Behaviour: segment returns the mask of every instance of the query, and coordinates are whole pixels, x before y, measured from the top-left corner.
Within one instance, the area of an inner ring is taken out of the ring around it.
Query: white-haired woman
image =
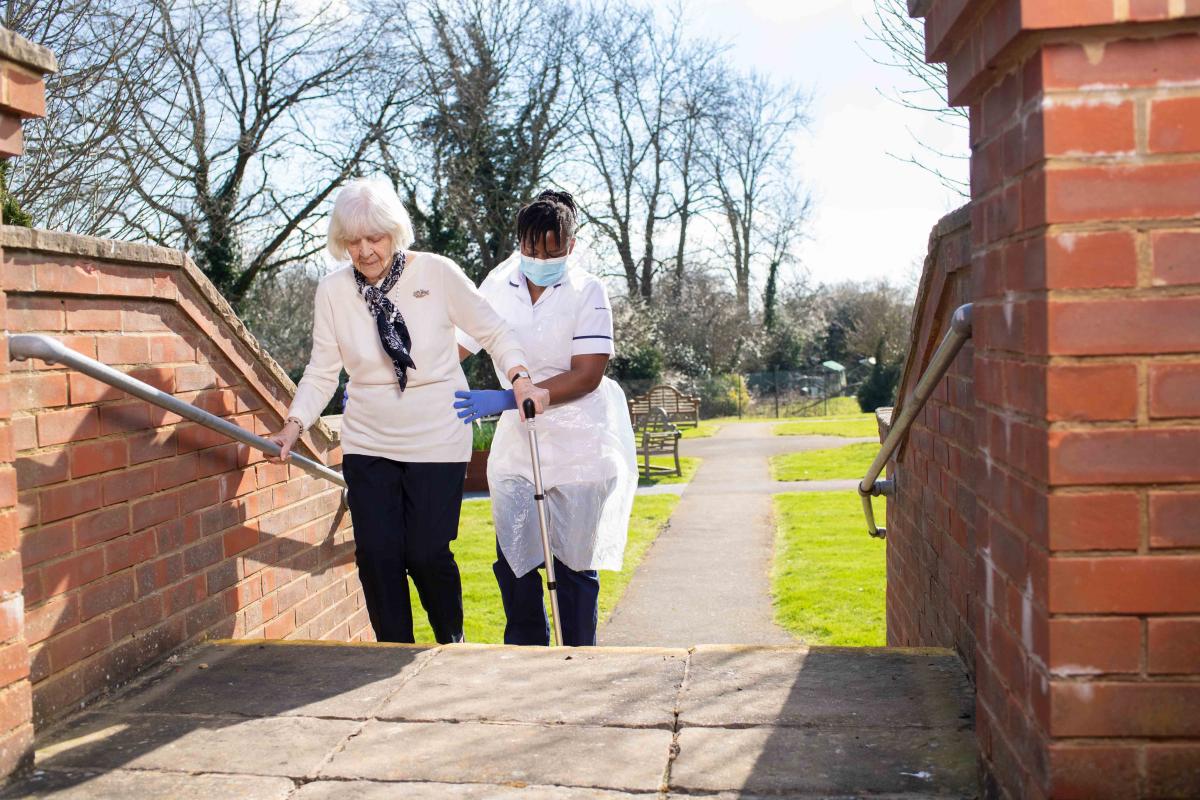
[[[364,178],[345,185],[336,198],[328,232],[328,252],[352,264],[322,278],[316,292],[311,356],[282,429],[270,438],[281,446],[280,460],[285,460],[302,432],[314,423],[336,390],[343,366],[349,375],[350,398],[342,421],[341,444],[356,546],[356,560],[370,620],[378,641],[410,642],[414,641],[411,603],[406,575],[411,575],[438,642],[462,641],[463,621],[460,574],[449,545],[457,534],[466,464],[470,457],[471,437],[451,408],[455,393],[468,387],[458,359],[455,329],[463,329],[478,339],[510,378],[521,400],[532,399],[539,412],[548,404],[548,392],[531,384],[522,345],[454,261],[435,254],[407,250],[414,237],[408,214],[389,183]]]

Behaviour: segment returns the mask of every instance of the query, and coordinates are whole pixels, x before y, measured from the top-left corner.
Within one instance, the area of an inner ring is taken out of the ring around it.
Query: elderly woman
[[[300,435],[314,423],[336,390],[343,367],[348,371],[351,398],[342,421],[343,473],[347,482],[359,574],[370,620],[378,641],[414,642],[413,623],[407,576],[411,575],[439,644],[463,640],[461,577],[449,544],[457,535],[465,471],[471,448],[470,431],[460,424],[451,406],[456,391],[468,388],[457,355],[455,329],[466,330],[483,344],[522,402],[529,397],[540,411],[548,403],[548,392],[532,385],[521,345],[509,327],[452,259],[406,249],[415,238],[407,212],[389,183],[363,179],[346,184],[336,198],[328,232],[328,251],[337,259],[352,263],[325,276],[317,286],[311,356],[282,429],[269,438],[281,446],[279,460],[286,460]]]
[[[545,191],[517,214],[519,250],[489,274],[480,290],[510,324],[531,358],[529,365],[537,385],[549,391],[551,406],[537,424],[564,644],[572,646],[595,645],[598,616],[599,570],[620,570],[637,479],[635,446],[623,391],[604,374],[613,349],[613,321],[608,297],[600,280],[583,269],[573,256],[578,209],[567,192]],[[504,639],[506,644],[545,645],[550,641],[538,568],[545,565],[534,502],[530,452],[517,417],[522,398],[514,389],[459,392],[455,405],[464,421],[501,412],[487,467],[497,541],[497,557],[494,568],[507,618]],[[482,343],[467,332],[459,334],[460,356],[479,349]],[[503,362],[494,362],[503,383]]]

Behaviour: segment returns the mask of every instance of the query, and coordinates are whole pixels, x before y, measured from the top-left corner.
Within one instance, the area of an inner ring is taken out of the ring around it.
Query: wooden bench
[[[659,385],[651,388],[645,395],[633,398],[628,401],[631,420],[635,428],[638,427],[640,419],[650,414],[651,410],[657,408],[663,410],[667,416],[668,421],[679,427],[698,427],[699,422],[700,404],[699,397],[684,394],[674,387],[667,385]]]
[[[635,426],[635,439],[638,457],[641,462],[639,471],[643,477],[649,478],[656,473],[672,473],[682,476],[679,454],[679,441],[682,435],[678,427],[671,422],[667,413],[662,407],[655,407],[643,415]],[[651,455],[672,455],[674,459],[674,468],[667,466],[650,464]]]

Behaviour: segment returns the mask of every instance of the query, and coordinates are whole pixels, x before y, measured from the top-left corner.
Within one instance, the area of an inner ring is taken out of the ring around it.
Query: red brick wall
[[[6,775],[22,765],[30,762],[33,737],[31,710],[30,662],[24,631],[23,581],[20,548],[20,531],[16,506],[18,481],[13,464],[14,446],[10,420],[12,409],[8,394],[9,379],[8,370],[7,340],[0,337],[0,776]],[[7,325],[7,297],[0,291],[0,324]]]
[[[1024,96],[1023,72],[1018,69],[1010,72],[971,106],[972,164],[972,237],[977,277],[974,322],[977,442],[982,465],[979,475],[979,553],[975,581],[977,732],[993,785],[990,791],[1013,797],[1038,796],[1048,784],[1048,561],[1047,436],[1050,419],[1049,391],[1056,377],[1063,382],[1085,378],[1082,374],[1065,372],[1054,376],[1046,354],[1044,326],[1047,283],[1063,273],[1063,265],[1046,258],[1044,240],[1036,233],[1042,224],[1040,150],[1037,139],[1024,137],[1028,113],[1038,100]],[[1066,394],[1085,402],[1085,396],[1069,390]]]
[[[22,120],[33,117],[44,117],[46,110],[44,76],[57,71],[57,64],[53,55],[44,48],[27,41],[0,26],[0,158],[5,159],[21,155],[24,149]]]
[[[24,605],[17,500],[17,477],[14,467],[13,431],[10,422],[12,406],[9,396],[7,340],[0,337],[0,778],[32,762],[33,735],[29,653],[24,630]],[[7,159],[23,152],[22,119],[45,116],[44,75],[57,71],[54,57],[45,50],[0,27],[0,158]],[[0,329],[8,328],[7,297],[0,288]]]
[[[978,455],[975,444],[972,348],[969,341],[912,425],[912,432],[899,452],[897,494],[887,504],[887,637],[890,646],[940,646],[956,649],[969,671],[974,667],[975,637],[971,622],[972,585],[977,555],[975,519]],[[933,351],[948,329],[953,310],[972,299],[969,208],[963,208],[940,221],[933,231],[914,310],[910,347],[892,420],[903,410]]]
[[[1180,28],[1144,40],[1114,36],[1101,50],[1067,42],[1040,47],[1026,62],[1027,86],[1042,85],[1041,110],[1028,110],[1045,132],[1045,348],[1048,355],[1046,396],[1049,572],[1050,785],[1056,796],[1193,797],[1200,795],[1200,518],[1200,411],[1195,390],[1200,368],[1200,275],[1195,268],[1200,200],[1200,34]],[[1094,767],[1101,757],[1110,774],[1102,780]]]
[[[949,65],[951,100],[971,109],[975,439],[983,469],[975,470],[977,558],[971,590],[978,735],[987,773],[986,796],[1076,798],[1196,797],[1200,795],[1200,541],[1196,533],[1200,491],[1200,274],[1192,245],[1200,229],[1200,7],[1190,2],[1064,3],[1047,0],[933,0],[927,20],[930,54]],[[931,488],[920,498],[901,495],[899,525],[921,528],[926,547],[940,548],[945,535],[923,521],[943,513],[949,493]],[[945,633],[912,621],[938,618],[928,607],[945,599],[897,594],[918,607],[889,613],[914,644]],[[951,447],[952,434],[930,432],[930,448]],[[911,470],[902,458],[899,470],[901,491]]]
[[[362,639],[371,636],[353,563],[353,544],[338,487],[288,467],[266,463],[260,453],[67,369],[35,361],[11,363],[10,392],[21,558],[12,557],[12,580],[24,580],[25,634],[30,650],[34,718],[39,724],[71,709],[184,644],[209,637]],[[7,294],[9,331],[51,334],[70,347],[260,434],[276,430],[293,389],[195,267],[175,251],[4,227],[1,281]],[[304,437],[310,454],[330,464],[340,463],[340,451],[321,425]]]

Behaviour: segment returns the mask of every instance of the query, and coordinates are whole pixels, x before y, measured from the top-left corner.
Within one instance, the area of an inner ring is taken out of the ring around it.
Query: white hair
[[[360,178],[349,182],[340,190],[335,200],[327,235],[327,250],[338,261],[349,260],[346,243],[365,236],[387,234],[392,238],[393,246],[398,250],[410,246],[415,237],[410,217],[389,181],[382,178]]]

